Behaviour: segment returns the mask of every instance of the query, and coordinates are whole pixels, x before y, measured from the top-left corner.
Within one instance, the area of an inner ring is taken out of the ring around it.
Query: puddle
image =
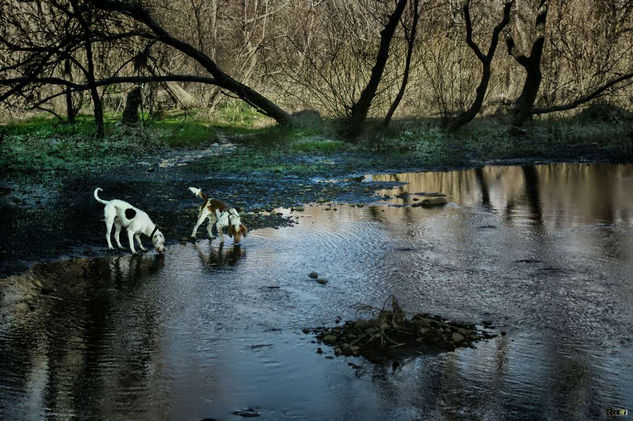
[[[167,168],[177,166],[184,166],[190,163],[201,159],[219,155],[235,149],[235,145],[228,143],[221,144],[217,143],[213,143],[209,148],[193,152],[180,152],[171,157],[163,159],[158,163],[158,168]]]
[[[263,419],[484,419],[601,418],[610,407],[633,408],[633,282],[633,214],[632,165],[553,164],[533,167],[495,167],[453,172],[372,175],[372,181],[409,183],[379,193],[393,197],[387,203],[409,205],[419,192],[444,192],[451,205],[441,208],[336,205],[337,211],[326,211],[327,206],[305,206],[294,227],[253,230],[240,247],[203,242],[171,246],[166,255],[118,256],[37,265],[27,274],[0,280],[0,416],[4,419],[38,418],[56,415],[64,418],[241,419],[239,411],[251,411]],[[302,329],[354,318],[359,304],[380,305],[393,293],[407,313],[426,312],[453,320],[486,321],[508,334],[477,343],[477,348],[423,355],[397,366],[380,366],[355,357],[337,357],[325,346],[321,355]],[[314,270],[329,281],[321,286],[307,275]]]

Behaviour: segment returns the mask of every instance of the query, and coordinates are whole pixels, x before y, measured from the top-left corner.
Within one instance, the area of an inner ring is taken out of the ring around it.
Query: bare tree
[[[564,2],[553,4],[548,17],[549,49],[544,57],[543,63],[549,70],[544,77],[541,96],[532,112],[538,114],[572,110],[591,101],[608,96],[613,101],[624,99],[619,104],[626,105],[626,92],[621,92],[632,84],[633,72],[633,0],[614,1],[598,0],[589,4]]]
[[[208,55],[184,41],[172,35],[153,17],[149,9],[137,2],[131,3],[118,0],[88,0],[101,10],[119,13],[129,17],[144,25],[152,31],[155,39],[177,50],[194,59],[210,73],[218,86],[230,92],[253,107],[261,113],[275,119],[279,124],[286,125],[291,123],[290,115],[276,104],[252,88],[236,80],[224,72]]]
[[[73,10],[63,9],[64,13],[69,15],[77,20],[82,28],[82,32],[81,36],[84,42],[84,49],[86,57],[86,66],[80,65],[86,76],[90,89],[89,89],[92,100],[96,127],[96,134],[98,138],[103,138],[105,135],[104,123],[103,104],[95,83],[96,79],[93,52],[93,43],[91,38],[92,26],[92,22],[95,16],[95,10],[85,3],[79,4],[78,0],[69,0]]]
[[[3,29],[0,33],[0,48],[9,53],[0,70],[0,85],[8,89],[1,94],[1,99],[18,98],[32,109],[40,109],[51,113],[62,119],[53,109],[43,106],[60,95],[65,96],[68,121],[73,122],[77,109],[73,103],[73,92],[69,90],[54,93],[50,92],[53,87],[65,85],[61,83],[49,83],[50,80],[74,82],[74,68],[85,78],[92,99],[97,136],[104,137],[103,106],[101,95],[97,90],[98,68],[106,69],[109,55],[109,45],[133,34],[127,33],[110,34],[103,30],[113,22],[104,22],[102,13],[80,0],[44,0],[37,2],[12,2],[3,6],[1,20]]]
[[[614,91],[632,85],[633,72],[630,73],[624,74],[614,78],[598,88],[568,103],[559,105],[553,105],[549,107],[535,108],[532,110],[532,114],[545,114],[555,112],[571,110],[576,108],[584,104],[594,100]],[[625,84],[622,82],[629,82]]]
[[[506,38],[506,42],[509,54],[523,67],[526,73],[522,90],[520,95],[515,104],[512,124],[517,127],[523,125],[525,121],[531,118],[534,105],[538,94],[542,79],[541,62],[544,48],[546,33],[546,23],[548,11],[549,0],[540,0],[535,21],[535,36],[531,48],[530,55],[526,56],[520,53],[511,34],[509,32]]]
[[[380,44],[374,66],[371,73],[370,78],[366,86],[363,90],[357,102],[352,105],[350,115],[347,119],[343,132],[346,136],[352,139],[358,136],[361,127],[367,116],[369,109],[374,98],[385,68],[389,54],[390,45],[399,21],[406,6],[407,0],[398,0],[395,9],[390,15],[386,24],[381,31]]]
[[[397,113],[441,118],[443,124],[454,130],[485,113],[505,112],[511,98],[515,100],[513,124],[521,124],[533,115],[568,111],[599,99],[630,109],[633,90],[633,0],[569,0],[557,2],[545,0],[521,0],[521,8],[510,4],[510,0],[353,0],[0,0],[0,102],[4,113],[47,111],[63,121],[73,121],[83,104],[92,106],[98,133],[103,133],[102,110],[122,111],[126,93],[139,86],[145,107],[166,106],[159,98],[171,99],[177,107],[188,107],[169,93],[174,82],[191,94],[200,108],[221,118],[219,103],[245,103],[285,124],[290,121],[287,110],[312,109],[325,116],[341,118],[348,138],[357,136],[368,116],[382,117],[386,127]],[[495,53],[503,33],[512,29],[506,40],[511,55]]]
[[[469,109],[459,114],[456,118],[452,120],[448,126],[449,130],[456,130],[472,121],[479,112],[483,104],[491,77],[491,65],[498,43],[500,34],[510,21],[510,14],[514,0],[505,0],[505,4],[503,10],[503,16],[501,22],[494,28],[487,54],[484,54],[473,38],[473,28],[470,13],[470,1],[466,0],[463,7],[463,11],[466,27],[466,40],[468,44],[482,64],[482,73],[481,80],[477,88],[475,99]]]
[[[401,84],[399,90],[386,115],[383,121],[383,127],[388,127],[392,117],[399,105],[404,95],[408,82],[415,43],[418,23],[420,17],[419,0],[413,0],[413,8],[411,14],[411,28],[409,30],[404,22],[402,24],[404,30],[404,34],[407,44],[407,51],[405,61],[405,65]]]

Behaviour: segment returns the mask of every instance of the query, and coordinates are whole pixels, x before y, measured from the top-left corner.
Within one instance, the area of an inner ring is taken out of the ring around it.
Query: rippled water
[[[554,164],[532,167],[491,167],[465,171],[371,176],[372,181],[410,183],[380,192],[393,198],[372,206],[306,207],[295,227],[253,231],[240,247],[211,245],[207,241],[170,247],[166,255],[121,256],[38,265],[28,274],[0,280],[0,415],[4,419],[39,418],[43,416],[158,419],[242,419],[231,412],[252,407],[265,419],[552,419],[603,418],[607,407],[633,408],[633,239],[633,166],[614,165]],[[406,311],[435,313],[453,319],[479,322],[486,319],[508,334],[479,344],[475,349],[420,356],[397,367],[376,366],[359,358],[327,358],[314,352],[318,345],[300,331],[302,327],[333,323],[334,317],[353,318],[357,304],[381,305],[389,294],[395,294]],[[412,207],[421,192],[446,192],[450,205],[437,209]],[[307,274],[315,270],[330,281],[325,287],[308,279]]]

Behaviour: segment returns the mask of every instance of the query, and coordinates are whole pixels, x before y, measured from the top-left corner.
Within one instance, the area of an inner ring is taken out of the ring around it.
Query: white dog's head
[[[164,253],[165,251],[165,238],[161,231],[157,229],[155,229],[155,231],[152,236],[151,239],[153,245],[156,251],[160,253]]]
[[[236,244],[240,243],[242,236],[246,237],[248,230],[242,223],[241,225],[241,220],[238,212],[234,208],[230,208],[228,212],[229,226],[229,235],[233,237]]]

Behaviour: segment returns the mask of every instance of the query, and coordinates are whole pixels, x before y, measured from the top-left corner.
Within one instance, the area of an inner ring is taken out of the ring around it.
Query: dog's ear
[[[248,230],[243,224],[240,224],[239,232],[245,237],[246,237]]]

